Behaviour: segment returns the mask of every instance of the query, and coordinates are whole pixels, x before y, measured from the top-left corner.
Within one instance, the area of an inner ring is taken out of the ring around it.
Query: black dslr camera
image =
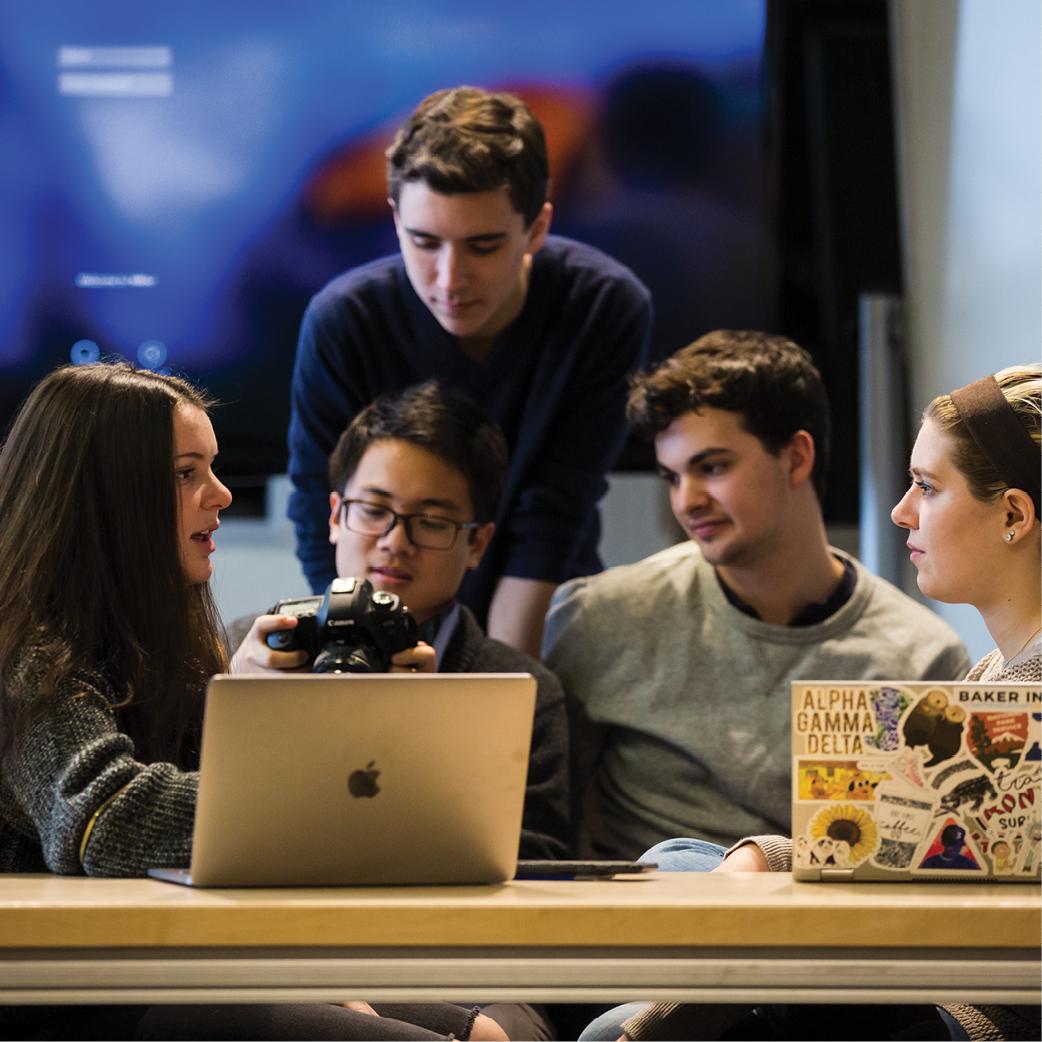
[[[267,646],[278,651],[306,650],[313,673],[372,673],[389,671],[393,655],[417,644],[416,622],[398,596],[384,591],[375,591],[368,580],[353,578],[338,578],[331,583],[323,596],[284,600],[277,603],[270,613],[293,615],[299,619],[295,629],[274,631],[266,636]]]

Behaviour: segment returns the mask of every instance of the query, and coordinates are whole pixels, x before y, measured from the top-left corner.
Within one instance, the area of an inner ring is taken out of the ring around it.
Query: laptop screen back
[[[886,681],[849,683],[830,681],[792,684],[793,872],[797,879],[1038,881],[1042,855],[1042,801],[1040,795],[1042,688],[1039,684]]]
[[[223,886],[468,883],[500,881],[512,877],[517,857],[535,699],[535,681],[531,676],[466,674],[301,676],[215,676],[207,697],[191,874],[193,885]]]

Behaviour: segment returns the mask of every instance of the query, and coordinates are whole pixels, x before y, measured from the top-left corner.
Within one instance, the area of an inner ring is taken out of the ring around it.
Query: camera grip
[[[284,651],[295,650],[295,639],[293,629],[282,629],[268,633],[265,638],[265,642],[270,649],[278,651]]]

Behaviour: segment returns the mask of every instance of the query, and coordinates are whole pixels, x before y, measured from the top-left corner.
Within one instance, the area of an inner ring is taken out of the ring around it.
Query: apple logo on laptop
[[[356,798],[363,797],[372,798],[381,790],[376,780],[381,772],[374,768],[375,761],[370,761],[365,768],[356,770],[351,773],[348,780],[348,789],[351,795]]]

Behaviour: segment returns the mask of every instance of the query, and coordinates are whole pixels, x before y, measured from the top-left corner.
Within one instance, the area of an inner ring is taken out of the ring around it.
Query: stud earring
[[[1015,534],[1013,530],[1007,530],[1005,534],[1005,540],[1008,542],[1012,542]]]

